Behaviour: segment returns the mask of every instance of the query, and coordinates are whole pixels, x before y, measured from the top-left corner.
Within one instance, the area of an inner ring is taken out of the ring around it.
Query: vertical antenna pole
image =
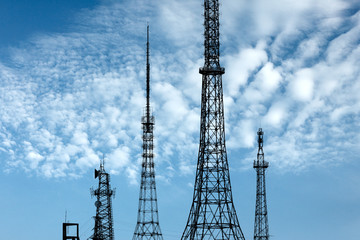
[[[147,98],[146,107],[146,119],[149,124],[150,122],[150,64],[149,57],[150,53],[149,46],[149,25],[147,25],[147,43],[146,60],[146,100]]]

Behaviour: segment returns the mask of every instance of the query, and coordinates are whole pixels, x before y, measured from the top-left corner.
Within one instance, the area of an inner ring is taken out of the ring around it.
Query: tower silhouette
[[[181,239],[244,239],[238,220],[234,206],[232,196],[228,163],[225,142],[224,110],[223,101],[222,74],[226,71],[220,66],[219,57],[219,4],[218,0],[205,0],[204,3],[204,32],[205,62],[203,67],[198,70],[202,76],[201,117],[200,122],[200,142],[196,175],[192,205],[186,227]]]
[[[105,172],[104,165],[104,158],[100,163],[100,169],[98,170],[95,169],[95,179],[98,178],[99,182],[98,188],[94,190],[91,189],[92,196],[96,196],[97,199],[95,203],[96,209],[96,216],[94,217],[95,221],[94,232],[90,239],[97,240],[113,240],[114,238],[113,224],[112,207],[112,198],[115,194],[115,191],[111,189],[110,182],[110,178],[109,174]]]
[[[268,222],[267,207],[266,196],[265,173],[267,167],[268,169],[269,163],[264,160],[263,143],[263,137],[264,133],[260,127],[257,133],[258,137],[258,147],[257,160],[255,160],[253,166],[257,173],[257,178],[256,201],[255,213],[254,234],[254,240],[269,240],[269,230]]]
[[[146,63],[146,104],[144,116],[142,117],[143,139],[143,151],[142,158],[143,156],[140,189],[137,223],[134,231],[133,240],[143,240],[147,239],[156,240],[162,240],[163,238],[160,227],[159,222],[157,200],[155,176],[154,164],[153,143],[154,116],[151,115],[150,108],[150,84],[149,39],[149,26],[147,26],[147,40]]]

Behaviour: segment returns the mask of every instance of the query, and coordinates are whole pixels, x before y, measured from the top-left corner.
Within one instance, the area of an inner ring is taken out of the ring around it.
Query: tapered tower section
[[[98,170],[95,169],[95,179],[98,178],[99,182],[98,188],[94,190],[91,188],[91,194],[97,198],[95,203],[96,209],[96,216],[94,217],[95,221],[94,232],[90,239],[97,240],[113,240],[114,238],[113,224],[112,205],[112,197],[114,197],[115,191],[111,189],[110,182],[110,178],[109,174],[105,172],[104,165],[104,160],[102,160],[100,164],[100,169]]]
[[[155,122],[150,110],[150,78],[149,45],[149,26],[147,26],[147,37],[146,70],[146,104],[144,116],[142,117],[143,139],[143,155],[140,189],[138,215],[133,240],[162,240],[163,238],[160,227],[159,222],[157,200],[155,176],[154,163],[153,156],[154,158],[153,149],[153,131]]]
[[[204,0],[204,15],[205,19],[204,24],[205,29],[204,34],[205,38],[204,47],[205,62],[203,67],[199,71],[202,75],[202,86],[200,132],[200,142],[196,175],[194,190],[193,201],[186,227],[182,235],[182,239],[244,239],[238,220],[234,206],[232,196],[228,163],[225,142],[224,110],[223,101],[222,75],[226,70],[220,66],[219,57],[219,4],[218,0]]]
[[[257,133],[258,137],[258,147],[257,160],[255,160],[253,166],[257,173],[257,179],[256,202],[255,213],[254,236],[254,240],[268,240],[269,238],[268,214],[267,210],[266,193],[265,176],[265,172],[269,165],[269,163],[264,160],[263,143],[263,137],[264,133],[260,127]]]

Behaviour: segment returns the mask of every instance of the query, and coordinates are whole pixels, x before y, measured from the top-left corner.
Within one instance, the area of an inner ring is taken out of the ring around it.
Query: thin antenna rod
[[[147,123],[150,123],[150,66],[149,57],[150,59],[149,52],[149,24],[147,24],[147,44],[146,61],[146,91],[147,95],[146,96],[147,100],[146,107],[146,118]]]
[[[104,171],[104,161],[105,163],[104,156],[104,152],[101,160],[100,158],[100,171]]]
[[[67,210],[65,210],[65,223],[67,223]],[[66,236],[68,233],[68,226],[66,226],[65,228]]]

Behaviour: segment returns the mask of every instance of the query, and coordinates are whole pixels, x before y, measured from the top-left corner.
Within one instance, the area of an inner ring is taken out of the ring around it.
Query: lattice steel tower
[[[144,116],[142,117],[143,139],[143,156],[141,178],[137,224],[134,231],[133,240],[162,240],[163,238],[160,227],[159,222],[157,200],[155,176],[154,164],[153,143],[154,116],[151,115],[150,108],[150,78],[149,45],[149,26],[147,26],[147,40],[146,63],[146,104]]]
[[[264,133],[260,127],[257,133],[258,137],[258,147],[257,160],[255,160],[253,166],[257,173],[257,179],[256,202],[255,214],[254,235],[254,240],[269,240],[269,231],[267,209],[266,197],[265,172],[267,167],[268,169],[269,163],[264,160],[263,143],[263,137]]]
[[[199,71],[202,75],[201,119],[200,122],[200,142],[196,176],[194,190],[193,201],[186,227],[181,239],[244,239],[238,220],[234,206],[232,196],[228,163],[225,142],[224,112],[223,101],[222,74],[226,71],[220,66],[219,57],[219,0],[204,0],[204,25],[205,29],[204,34],[205,38],[204,45],[205,64]]]
[[[112,205],[112,198],[115,194],[115,190],[112,190],[110,184],[110,178],[109,174],[105,172],[104,165],[104,160],[101,160],[99,171],[95,169],[95,179],[98,178],[99,182],[98,188],[94,190],[91,189],[92,196],[96,196],[97,200],[95,203],[96,209],[96,216],[94,217],[95,221],[94,232],[90,239],[97,240],[113,240],[114,238],[113,224]]]

